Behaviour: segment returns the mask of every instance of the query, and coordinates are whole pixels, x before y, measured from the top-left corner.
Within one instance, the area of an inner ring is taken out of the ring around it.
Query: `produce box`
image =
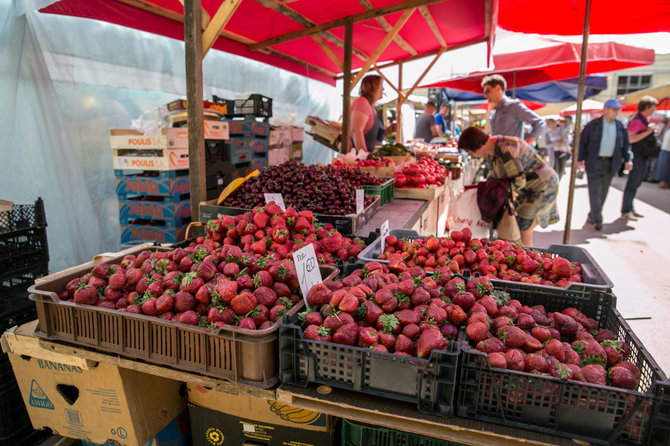
[[[376,195],[380,196],[380,208],[392,200],[394,196],[394,190],[393,185],[395,180],[391,177],[392,178],[386,178],[386,181],[380,185],[363,185],[362,187],[364,190],[366,195]]]
[[[127,169],[143,170],[162,171],[183,170],[189,168],[188,149],[114,149],[113,164],[114,169],[118,169],[122,170]]]
[[[302,143],[304,140],[304,127],[298,126],[291,126],[291,141],[294,143]]]
[[[161,129],[160,133],[152,135],[145,135],[134,129],[110,129],[110,147],[113,149],[188,149],[188,129],[185,127],[177,128],[165,128]],[[204,120],[204,133],[205,139],[218,139],[222,140],[229,139],[229,134],[228,123],[225,121],[220,121]]]
[[[491,279],[491,283],[498,285],[514,283],[531,289],[542,290],[552,290],[561,291],[566,289],[575,292],[587,293],[594,289],[611,293],[613,283],[586,249],[577,246],[554,244],[546,248],[528,248],[541,253],[548,253],[553,257],[560,256],[572,262],[577,262],[581,264],[583,283],[573,282],[568,284],[566,288],[561,287],[517,282],[513,282],[496,279]],[[359,255],[359,261],[377,261],[381,263],[388,263],[388,260],[378,259],[381,249],[381,237],[367,246]],[[423,239],[428,238],[410,230],[391,230],[389,235],[395,235],[399,238],[416,239]]]
[[[271,148],[268,152],[268,165],[272,166],[281,164],[285,162],[289,161],[289,150],[286,148],[277,148],[275,149]]]
[[[26,274],[31,275],[36,267],[46,273],[49,255],[46,227],[47,225],[42,198],[38,198],[33,205],[13,205],[10,210],[0,211],[0,288],[11,294],[9,289],[15,286],[17,282],[22,283],[21,277]],[[0,305],[3,297],[0,293]]]
[[[303,156],[303,146],[302,142],[300,143],[293,143],[290,148],[290,156],[289,154],[290,159],[295,160],[301,161]]]
[[[637,444],[662,445],[670,444],[670,428],[654,425],[665,417],[666,423],[669,408],[666,397],[663,415],[657,416],[662,394],[667,395],[670,384],[662,371],[614,307],[614,297],[608,293],[593,289],[586,294],[569,290],[531,290],[512,283],[495,285],[496,289],[507,291],[511,297],[528,306],[543,305],[547,312],[560,311],[567,307],[574,307],[598,323],[598,328],[610,329],[620,340],[626,342],[632,351],[628,359],[641,369],[641,377],[637,389],[631,390],[555,378],[544,374],[533,374],[490,366],[487,355],[472,347],[463,330],[459,337],[461,352],[457,416],[558,435],[599,444]]]
[[[305,123],[311,126],[311,130],[307,134],[313,134],[317,136],[325,141],[330,144],[335,144],[340,137],[342,132],[341,128],[336,127],[329,123],[317,117],[313,116],[307,116]]]
[[[166,366],[173,368],[262,387],[269,387],[277,383],[277,338],[278,324],[264,330],[248,330],[230,326],[214,331],[207,328],[183,324],[145,315],[126,313],[95,306],[84,305],[59,300],[57,293],[64,289],[69,281],[92,270],[91,264],[72,269],[69,273],[30,287],[31,298],[36,303],[39,320],[38,336],[70,343]],[[320,266],[322,276],[326,281],[338,274],[337,268]],[[119,264],[124,256],[117,256],[104,263]],[[303,305],[299,302],[287,314],[296,314]],[[123,254],[138,254],[144,247]],[[158,250],[170,250],[159,246]]]
[[[193,444],[197,446],[259,444],[270,446],[297,445],[325,446],[333,444],[336,419],[328,415],[277,403],[273,400],[252,396],[242,393],[235,395],[188,384],[189,408],[193,425]]]
[[[325,224],[330,223],[344,236],[350,236],[356,234],[357,230],[364,226],[380,208],[380,199],[376,198],[362,213],[342,216],[319,214],[314,214],[315,219],[319,223]],[[219,214],[228,215],[237,215],[251,211],[248,209],[236,208],[220,206],[216,205],[216,200],[210,200],[205,202],[200,202],[200,222],[206,222],[212,219],[216,219]]]
[[[265,168],[268,167],[268,159],[267,155],[265,156],[256,156],[252,159],[251,164],[251,170],[260,170]]]
[[[445,192],[445,185],[438,187],[432,183],[428,188],[424,189],[416,188],[394,188],[394,198],[400,198],[422,200],[431,201],[436,199],[437,197]]]
[[[174,202],[167,197],[159,197],[141,196],[125,199],[119,199],[119,211],[120,221],[122,225],[127,225],[132,220],[138,219],[153,220],[165,220],[168,225],[173,223],[180,224],[186,218],[190,218],[190,200]]]
[[[270,147],[276,146],[291,145],[293,141],[292,138],[292,130],[287,127],[275,127],[270,130],[269,135],[269,143]]]
[[[268,137],[270,130],[269,122],[266,120],[258,121],[255,117],[249,116],[245,116],[241,118],[229,118],[224,121],[228,123],[230,135],[251,137],[255,138],[260,137]]]
[[[191,442],[191,428],[188,408],[186,408],[178,415],[162,430],[142,446],[185,446]],[[120,442],[116,440],[111,440],[103,444],[82,440],[81,442],[82,446],[120,446],[125,443]]]
[[[190,194],[189,170],[159,171],[133,171],[115,170],[116,192],[119,197],[134,196],[159,196],[179,198],[182,194]]]
[[[283,383],[305,387],[314,383],[336,387],[363,393],[372,397],[383,397],[415,403],[420,412],[450,418],[454,413],[454,406],[453,402],[456,383],[458,360],[460,350],[457,341],[450,341],[447,350],[433,350],[428,359],[422,359],[375,351],[369,349],[307,339],[303,335],[298,316],[284,318],[279,331],[280,378]]]
[[[348,420],[342,418],[341,435],[341,446],[394,446],[398,445],[417,446],[465,446],[458,443],[429,437],[422,435],[391,429],[380,427]]]
[[[238,155],[245,154],[247,159],[258,153],[267,153],[268,149],[268,139],[237,137],[227,141],[226,145],[233,156],[233,160],[239,157]]]
[[[121,243],[128,243],[150,241],[154,241],[160,243],[172,243],[183,240],[187,226],[190,221],[190,217],[185,217],[172,220],[155,220],[139,219],[129,220],[127,224],[120,224],[121,234]]]
[[[22,396],[33,426],[40,429],[47,427],[62,436],[104,443],[110,440],[116,440],[124,444],[144,444],[161,430],[185,408],[186,400],[182,382],[172,380],[103,363],[98,363],[55,352],[41,348],[29,331],[24,333],[19,329],[14,332],[5,334],[2,347],[9,350],[9,356]]]

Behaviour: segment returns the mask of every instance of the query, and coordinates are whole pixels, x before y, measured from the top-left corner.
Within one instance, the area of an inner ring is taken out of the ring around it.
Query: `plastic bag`
[[[451,230],[460,230],[466,227],[471,229],[473,238],[488,238],[491,230],[491,224],[483,220],[477,201],[477,188],[471,188],[465,190],[458,198],[455,203],[454,210],[454,217],[451,226]]]

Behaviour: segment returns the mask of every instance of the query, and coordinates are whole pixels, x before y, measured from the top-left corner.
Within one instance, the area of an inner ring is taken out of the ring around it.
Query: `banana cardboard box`
[[[242,394],[234,395],[189,384],[188,389],[189,408],[194,446],[240,446],[247,444],[270,446],[327,446],[333,444],[336,418],[325,414],[281,404],[276,401]]]

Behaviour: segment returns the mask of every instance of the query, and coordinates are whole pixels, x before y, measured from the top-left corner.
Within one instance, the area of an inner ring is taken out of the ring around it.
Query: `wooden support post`
[[[366,74],[369,69],[377,60],[388,46],[392,40],[414,12],[415,8],[409,10],[406,10],[380,43],[375,51],[365,63],[359,72],[355,75],[350,84],[349,89],[353,89],[358,82]]]
[[[219,7],[213,18],[205,30],[202,36],[202,48],[203,58],[211,48],[223,29],[230,19],[241,2],[243,0],[224,0]]]
[[[199,203],[206,200],[206,180],[204,136],[202,53],[201,14],[202,10],[200,0],[185,0],[184,7],[184,27],[186,80],[188,131],[189,159],[189,170],[191,213],[193,221],[198,221],[199,211]]]
[[[343,84],[343,100],[341,150],[341,152],[346,154],[349,150],[350,116],[351,69],[353,34],[353,20],[351,17],[347,17],[344,25],[345,29],[344,50],[344,64],[343,71],[344,75]]]
[[[590,24],[591,0],[586,0],[581,57],[580,72],[578,91],[577,106],[575,118],[575,124],[570,176],[568,201],[563,242],[565,245],[570,243],[571,222],[574,197],[574,192],[577,166],[578,162],[581,126],[582,103],[584,98],[585,80]]]
[[[396,105],[396,143],[402,143],[403,139],[402,122],[402,105],[404,102],[405,97],[401,94],[399,94]],[[401,93],[402,90],[403,74],[403,65],[401,62],[398,66],[398,89]]]

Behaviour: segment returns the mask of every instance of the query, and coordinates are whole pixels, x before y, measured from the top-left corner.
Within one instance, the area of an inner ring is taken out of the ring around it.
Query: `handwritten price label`
[[[389,234],[389,223],[387,219],[381,226],[380,228],[381,242],[381,252],[379,253],[383,253],[385,251],[386,243],[385,239]]]
[[[364,190],[362,189],[356,189],[356,214],[361,214],[364,210]]]
[[[283,197],[281,193],[264,193],[264,196],[266,204],[267,204],[272,201],[273,201],[284,211],[286,210],[285,203],[284,205]]]
[[[322,280],[317,258],[315,252],[314,247],[311,243],[292,254],[303,297],[307,306],[309,307],[307,299],[307,295],[310,289],[315,285],[322,283]]]

